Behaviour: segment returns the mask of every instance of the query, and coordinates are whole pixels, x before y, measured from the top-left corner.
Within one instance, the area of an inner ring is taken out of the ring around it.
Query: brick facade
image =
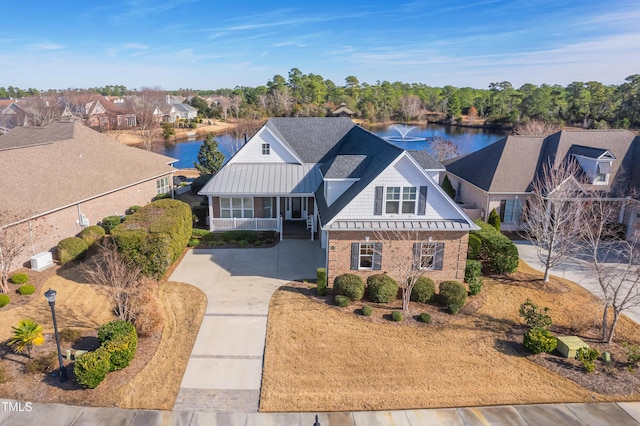
[[[339,275],[346,273],[353,273],[359,275],[365,280],[370,275],[384,273],[394,276],[400,271],[410,267],[413,256],[413,243],[418,242],[428,242],[430,237],[434,243],[440,242],[444,243],[443,265],[442,270],[429,271],[424,274],[437,283],[447,280],[463,281],[466,262],[468,239],[468,232],[408,232],[404,233],[363,231],[330,231],[328,238],[328,284],[332,286],[334,279]],[[365,242],[368,236],[370,242],[382,242],[382,249],[381,270],[351,270],[351,243],[356,242]]]
[[[126,209],[133,205],[143,206],[151,202],[157,191],[157,178],[149,180],[138,184],[63,208],[20,224],[14,227],[27,243],[27,247],[17,262],[16,268],[22,265],[29,266],[30,257],[34,254],[45,251],[53,251],[60,240],[77,235],[82,229],[78,221],[82,214],[87,217],[90,225],[97,225],[105,216],[116,215],[124,215]],[[168,178],[171,179],[171,174],[167,174]]]

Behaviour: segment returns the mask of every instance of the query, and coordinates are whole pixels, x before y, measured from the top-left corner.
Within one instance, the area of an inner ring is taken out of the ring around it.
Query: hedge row
[[[102,325],[98,330],[98,339],[102,345],[97,350],[83,354],[76,359],[74,366],[74,373],[78,383],[88,388],[95,388],[103,381],[108,372],[122,369],[128,366],[135,355],[138,341],[137,333],[133,324],[127,321],[117,320]]]
[[[479,259],[486,263],[490,270],[495,273],[502,274],[515,272],[518,266],[518,260],[519,258],[517,248],[509,238],[502,234],[492,226],[479,219],[474,222],[481,228],[479,231],[472,231],[472,235],[477,236],[481,242],[481,247],[479,253]]]
[[[189,205],[181,201],[169,199],[163,199],[151,203],[141,208],[123,222],[110,231],[120,251],[127,260],[131,261],[139,267],[145,275],[153,277],[160,277],[171,264],[177,260],[192,236],[192,224],[191,211]]]
[[[89,246],[86,241],[78,237],[69,237],[60,241],[57,246],[57,254],[62,266],[69,262],[82,259],[86,256]]]

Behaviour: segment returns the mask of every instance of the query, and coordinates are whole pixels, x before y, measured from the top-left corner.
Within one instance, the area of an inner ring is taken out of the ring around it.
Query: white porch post
[[[278,221],[279,221],[278,225],[280,233],[280,239],[282,242],[283,238],[283,223],[282,216],[280,215],[278,215]]]
[[[213,213],[212,196],[208,194],[208,210],[209,230],[211,233],[214,229],[213,226]]]
[[[311,241],[314,241],[314,236],[316,225],[316,201],[314,197],[310,197],[313,201],[313,210],[311,213],[312,218],[311,227]]]

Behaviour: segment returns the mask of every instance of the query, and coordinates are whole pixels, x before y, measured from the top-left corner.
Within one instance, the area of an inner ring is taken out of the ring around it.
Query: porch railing
[[[277,218],[212,218],[212,230],[244,230],[267,231],[281,231],[281,219]]]

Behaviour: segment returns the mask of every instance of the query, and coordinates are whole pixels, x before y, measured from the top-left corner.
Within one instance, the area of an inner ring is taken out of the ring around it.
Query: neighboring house
[[[185,99],[177,96],[167,95],[166,98],[166,103],[172,106],[175,110],[178,119],[193,119],[197,118],[198,110],[190,105],[183,103]]]
[[[428,270],[433,280],[463,279],[469,231],[478,228],[438,186],[437,177],[443,166],[423,153],[418,161],[407,152],[356,125],[349,118],[272,118],[251,138],[198,193],[208,197],[210,230],[245,229],[282,230],[301,222],[307,224],[311,238],[318,234],[325,252],[330,283],[339,274],[353,272],[365,276],[390,270],[398,256],[405,256]]]
[[[56,122],[42,128],[18,127],[0,137],[0,163],[3,167],[0,179],[2,190],[2,202],[0,206],[0,226],[14,226],[30,244],[19,263],[28,261],[31,256],[37,253],[51,250],[63,238],[74,236],[86,226],[98,224],[101,219],[110,215],[123,215],[129,206],[148,204],[156,194],[172,192],[172,180],[174,169],[171,164],[177,160],[136,148],[126,146],[77,122]]]
[[[97,93],[83,93],[73,96],[73,99],[68,99],[64,100],[72,114],[83,119],[89,127],[104,129],[118,129],[135,127],[138,121],[135,112],[127,110],[123,106],[112,103],[108,98]]]
[[[555,167],[567,160],[575,161],[580,165],[581,175],[575,178],[585,190],[601,190],[621,202],[620,222],[625,223],[630,231],[640,226],[640,218],[635,215],[640,212],[637,201],[628,196],[640,188],[640,137],[626,130],[589,130],[582,131],[564,130],[546,137],[520,136],[508,136],[476,152],[454,159],[445,161],[448,176],[456,193],[456,201],[466,208],[471,217],[482,217],[485,221],[494,207],[500,214],[503,230],[512,231],[522,229],[521,215],[527,199],[531,192],[531,184],[542,172],[544,165],[551,164]]]
[[[355,114],[355,112],[349,109],[346,105],[346,103],[341,103],[340,107],[334,111],[332,112],[333,116],[338,117],[343,117],[352,118]]]

